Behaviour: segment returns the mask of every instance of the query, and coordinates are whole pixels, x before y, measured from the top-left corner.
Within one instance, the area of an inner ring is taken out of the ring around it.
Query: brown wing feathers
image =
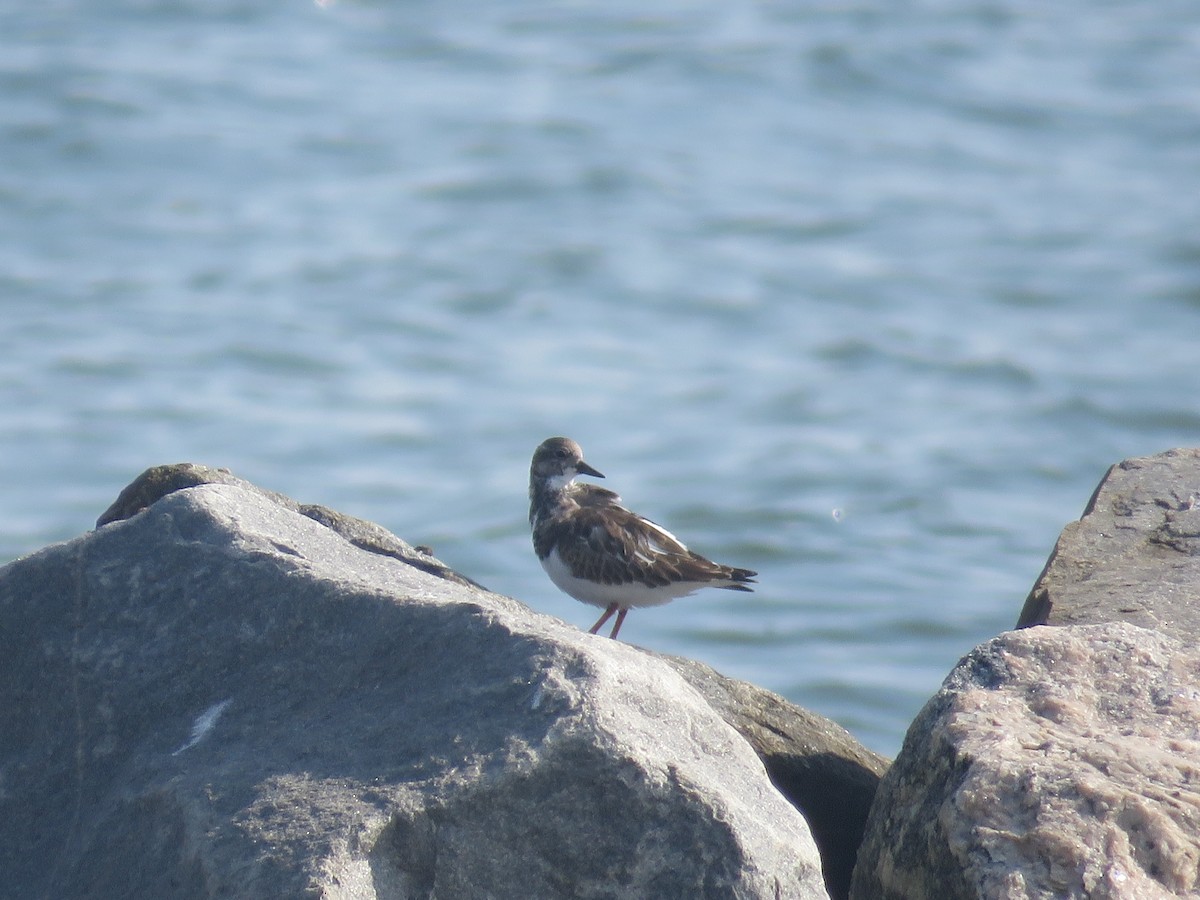
[[[689,550],[668,534],[647,525],[633,513],[614,504],[604,504],[604,514],[587,503],[572,516],[570,536],[560,536],[557,545],[560,556],[576,576],[607,584],[623,584],[637,582],[653,587],[679,582],[702,582],[725,579],[741,582],[749,581],[755,573],[716,564]],[[725,587],[740,590],[750,590],[736,583]]]

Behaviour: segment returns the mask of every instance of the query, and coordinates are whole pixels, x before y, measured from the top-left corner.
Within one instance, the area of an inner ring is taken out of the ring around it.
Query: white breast
[[[541,560],[543,567],[554,584],[569,595],[582,602],[601,607],[616,603],[625,608],[663,605],[712,584],[703,582],[679,582],[660,587],[649,587],[636,582],[617,585],[606,585],[574,577],[561,559],[555,547],[546,558]]]

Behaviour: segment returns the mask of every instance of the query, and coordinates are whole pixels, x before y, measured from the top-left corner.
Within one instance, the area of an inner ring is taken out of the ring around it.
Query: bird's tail
[[[756,583],[755,579],[758,573],[754,571],[741,568],[729,567],[726,573],[732,583],[720,586],[725,589],[751,592],[754,589],[747,585]]]

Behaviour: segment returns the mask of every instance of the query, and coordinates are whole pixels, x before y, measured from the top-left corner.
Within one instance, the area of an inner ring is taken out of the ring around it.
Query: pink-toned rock
[[[911,727],[902,752],[881,783],[855,874],[851,897],[863,900],[898,898],[1149,898],[1200,894],[1200,653],[1170,637],[1123,623],[1065,628],[1041,627],[1007,633],[979,647],[959,664]]]

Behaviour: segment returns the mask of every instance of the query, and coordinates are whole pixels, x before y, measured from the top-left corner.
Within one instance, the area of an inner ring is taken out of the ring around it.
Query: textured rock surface
[[[1007,633],[976,649],[961,662],[910,728],[903,750],[881,783],[854,879],[852,896],[861,900],[896,898],[1153,898],[1196,895],[1200,888],[1200,654],[1171,638],[1123,623],[1069,628],[1042,627]]]
[[[888,760],[866,749],[836,723],[791,704],[771,692],[745,682],[728,679],[701,663],[678,657],[663,657],[746,739],[763,760],[773,784],[798,808],[803,810],[821,855],[827,888],[834,899],[847,897],[859,846],[862,841],[870,808],[882,775],[888,768]]]
[[[371,525],[309,508],[246,485],[167,466],[104,516],[109,526],[0,569],[0,798],[0,895],[7,897],[581,897],[824,897],[817,853],[802,817],[771,785],[751,748],[676,671],[633,647],[586,635],[512,601],[430,572],[441,565]],[[182,476],[202,486],[171,492],[162,488]],[[391,552],[361,548],[391,539]]]
[[[1031,592],[1018,620],[1018,627],[1039,624],[1063,625],[1126,621],[1195,642],[1200,636],[1200,523],[1200,449],[1182,449],[1143,458],[1132,458],[1110,468],[1080,520],[1066,526],[1043,572]]]
[[[97,528],[123,520],[140,512],[170,493],[187,488],[208,484],[234,485],[256,494],[284,508],[301,514],[329,528],[359,549],[394,558],[423,571],[460,584],[479,585],[434,559],[425,548],[413,547],[375,523],[349,516],[319,505],[302,504],[282,494],[267,490],[233,475],[229,470],[188,463],[158,465],[145,471],[121,492],[117,499],[97,520]]]

